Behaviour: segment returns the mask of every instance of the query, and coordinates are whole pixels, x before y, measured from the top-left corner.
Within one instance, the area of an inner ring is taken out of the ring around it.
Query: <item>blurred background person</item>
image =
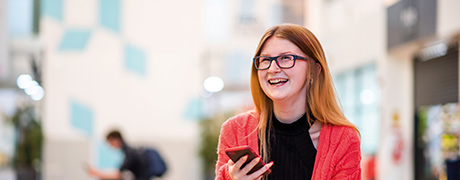
[[[88,171],[90,175],[94,176],[100,179],[122,179],[122,172],[127,170],[131,172],[134,176],[136,180],[147,180],[151,178],[148,171],[148,161],[142,153],[137,150],[130,147],[124,140],[121,134],[118,130],[113,130],[107,134],[106,139],[108,143],[113,148],[122,150],[124,155],[124,159],[122,164],[118,171],[110,172],[104,172],[92,167],[88,167]]]

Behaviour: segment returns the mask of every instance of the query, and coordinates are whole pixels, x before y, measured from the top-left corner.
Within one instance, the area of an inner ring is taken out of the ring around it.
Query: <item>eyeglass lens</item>
[[[288,68],[292,67],[294,63],[294,59],[295,59],[293,55],[283,55],[276,58],[278,59],[276,59],[278,66],[281,68]],[[258,57],[255,62],[259,70],[260,69],[266,69],[270,66],[272,61],[271,58],[267,57]]]

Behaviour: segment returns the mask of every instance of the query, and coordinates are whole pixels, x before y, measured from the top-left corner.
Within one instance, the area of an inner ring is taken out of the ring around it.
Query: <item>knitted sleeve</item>
[[[215,171],[216,175],[216,180],[227,180],[231,179],[228,173],[227,161],[228,162],[230,158],[226,155],[225,151],[227,148],[240,146],[247,145],[254,149],[257,153],[258,151],[257,127],[258,121],[258,114],[254,111],[248,111],[248,112],[237,115],[228,119],[222,126],[220,134],[219,139],[217,150],[218,158]]]
[[[218,155],[218,159],[216,165],[216,180],[229,180],[231,179],[228,173],[228,170],[227,163],[229,159],[227,155],[225,153],[225,149],[235,146],[237,140],[236,137],[234,130],[232,121],[228,120],[222,125],[221,132],[219,138],[217,153]]]
[[[343,156],[337,163],[334,169],[334,173],[332,179],[339,180],[361,180],[361,171],[360,164],[361,160],[360,143],[360,139],[358,133],[350,128],[346,132],[343,137],[343,141],[344,143],[339,146],[337,150]]]

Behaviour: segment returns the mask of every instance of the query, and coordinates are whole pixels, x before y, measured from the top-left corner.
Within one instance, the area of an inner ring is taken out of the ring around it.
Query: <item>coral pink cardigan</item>
[[[344,180],[351,179],[349,180],[361,179],[361,172],[360,163],[361,159],[360,146],[360,139],[358,133],[352,128],[344,126],[338,126],[327,124],[323,124],[321,128],[316,157],[312,178],[314,180],[336,179]],[[218,160],[216,166],[216,180],[229,180],[231,179],[228,173],[227,163],[229,159],[225,153],[226,148],[247,145],[254,149],[255,152],[259,153],[257,130],[258,120],[259,114],[254,111],[250,111],[231,118],[225,122],[222,126],[218,147]]]

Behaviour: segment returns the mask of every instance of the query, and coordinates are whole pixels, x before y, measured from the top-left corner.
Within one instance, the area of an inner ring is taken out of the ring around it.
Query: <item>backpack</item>
[[[151,177],[160,177],[167,171],[167,167],[165,162],[158,152],[155,150],[151,148],[146,148],[144,152],[144,157],[146,158],[147,162],[148,175]]]

